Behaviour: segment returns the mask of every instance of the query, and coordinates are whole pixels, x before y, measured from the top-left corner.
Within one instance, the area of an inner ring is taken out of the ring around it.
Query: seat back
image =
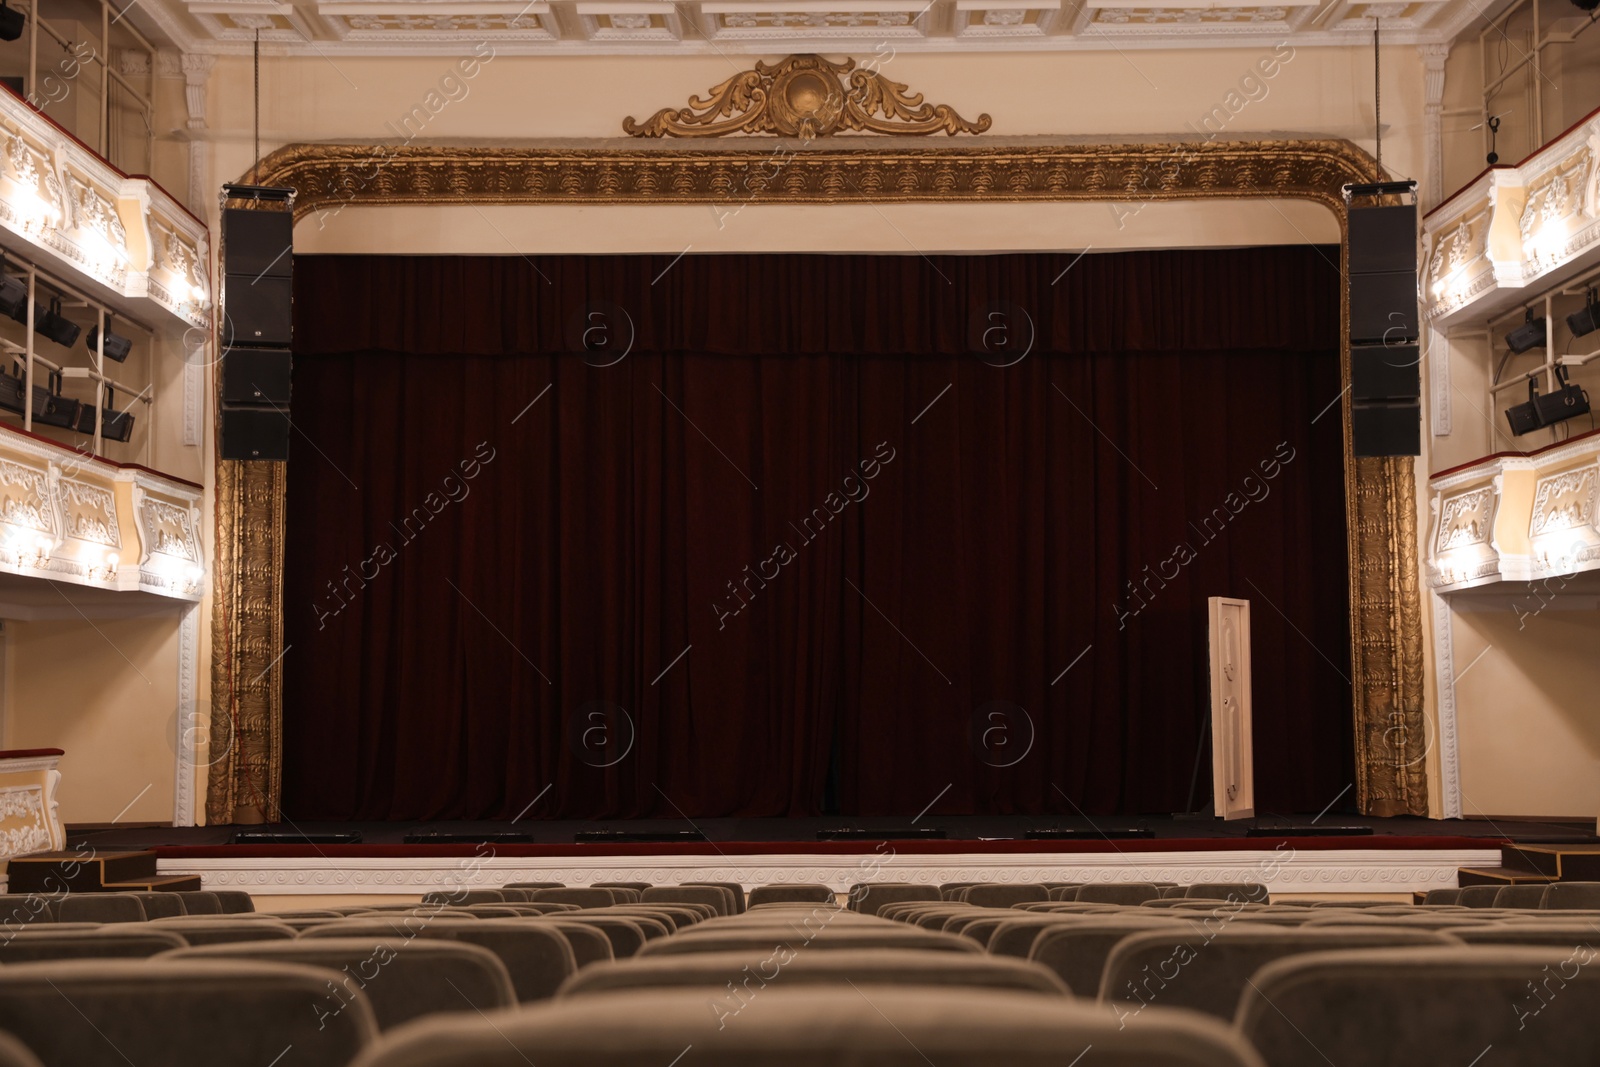
[[[468,919],[395,916],[382,918],[351,918],[316,926],[301,932],[301,938],[368,936],[431,937],[480,945],[497,955],[508,971],[519,1003],[552,997],[563,981],[576,970],[576,959],[570,943],[561,930],[548,919]]]
[[[1109,917],[1049,927],[1041,931],[1035,940],[1028,958],[1047,967],[1057,975],[1075,996],[1090,998],[1097,996],[1105,961],[1119,941],[1133,934],[1168,928],[1180,933],[1199,933],[1198,924],[1153,911],[1150,916]]]
[[[222,913],[227,914],[239,914],[254,913],[256,910],[253,899],[249,893],[241,891],[225,890],[216,890],[212,893],[218,900]]]
[[[858,883],[851,886],[847,898],[849,909],[871,915],[877,914],[878,909],[887,904],[911,901],[938,901],[942,899],[940,890],[935,886],[906,883]]]
[[[1460,892],[1460,888],[1437,888],[1428,890],[1425,895],[1423,903],[1430,906],[1437,905],[1457,905]]]
[[[689,1050],[695,1067],[748,1067],[752,1064],[872,1064],[876,1067],[971,1067],[1057,1067],[1076,1062],[1076,1067],[1261,1067],[1258,1057],[1235,1035],[1214,1020],[1178,1013],[1149,1018],[1144,1025],[1119,1030],[1111,1013],[1064,998],[980,989],[877,986],[868,991],[818,985],[785,987],[779,982],[742,1001],[726,993],[710,1012],[705,988],[659,989],[562,998],[552,1004],[488,1020],[466,1015],[428,1019],[382,1043],[352,1067],[439,1067],[469,1063],[477,1067],[526,1067],[527,1063],[558,1063],[568,1067],[612,1067],[619,1064],[669,1064]]]
[[[147,918],[142,903],[136,895],[120,893],[69,893],[60,898],[56,908],[57,920],[63,922],[122,923],[129,922],[144,922]]]
[[[216,893],[205,891],[185,891],[178,894],[183,900],[185,914],[189,915],[212,914],[222,914],[222,904]]]
[[[1187,887],[1183,895],[1188,898],[1212,899],[1233,902],[1239,901],[1265,903],[1269,902],[1269,892],[1266,886],[1260,883],[1232,883],[1217,882],[1213,883],[1195,883]]]
[[[552,916],[541,920],[561,932],[573,953],[575,968],[580,969],[595,963],[609,962],[617,958],[613,941],[603,929],[587,922]]]
[[[42,1067],[39,1061],[27,1047],[9,1034],[0,1031],[0,1067]]]
[[[481,946],[441,939],[360,937],[356,938],[325,938],[222,944],[176,949],[163,954],[161,960],[253,960],[316,966],[340,973],[339,992],[356,989],[367,998],[381,1030],[436,1012],[470,1010],[488,1011],[516,1005],[515,993],[509,975],[499,958]]]
[[[137,898],[140,902],[147,920],[185,915],[186,913],[184,902],[181,894],[170,892],[138,892],[129,894]]]
[[[58,924],[40,924],[12,932],[0,941],[0,966],[59,960],[102,958],[146,958],[187,944],[177,933],[159,931],[144,924],[118,924],[102,928],[64,928]]]
[[[696,881],[684,883],[686,885],[703,885],[720,887],[728,890],[733,900],[735,914],[742,914],[747,908],[747,895],[743,885],[736,882],[708,882]]]
[[[1560,882],[1547,885],[1542,907],[1546,910],[1583,910],[1600,909],[1600,882]]]
[[[296,936],[296,930],[289,925],[269,918],[255,918],[249,919],[220,917],[216,918],[186,916],[155,920],[145,925],[149,928],[177,934],[191,945],[201,945],[274,940],[290,940]]]
[[[886,948],[981,953],[981,947],[971,940],[951,935],[909,928],[901,924],[884,924],[884,929],[866,929],[851,927],[829,928],[810,936],[792,927],[759,927],[752,930],[709,931],[691,935],[687,934],[650,941],[639,951],[638,958],[708,952],[755,952],[788,946],[791,951],[804,952]]]
[[[606,964],[581,970],[564,984],[560,996],[652,988],[708,986],[724,994],[729,988],[754,994],[771,983],[793,984],[953,986],[1001,989],[1066,996],[1066,989],[1048,969],[1021,960],[962,953],[927,953],[919,950],[865,949],[822,953],[774,954],[769,950],[665,956]]]
[[[345,1067],[377,1034],[370,1006],[361,993],[331,990],[341,976],[332,971],[300,965],[239,960],[113,960],[97,959],[0,967],[0,1029],[17,1036],[48,1067],[100,1064],[266,1064],[291,1049],[295,1067]]]
[[[1476,947],[1377,949],[1296,955],[1267,965],[1253,976],[1237,1010],[1236,1025],[1271,1067],[1327,1062],[1342,1064],[1472,1063],[1476,1059],[1508,1064],[1554,1064],[1571,1058],[1575,1050],[1592,1046],[1593,1019],[1600,1013],[1600,969],[1578,966],[1568,948]]]
[[[569,904],[581,908],[607,907],[617,902],[612,890],[596,887],[557,887],[537,889],[533,894],[534,902],[547,902]]]
[[[642,902],[681,903],[708,905],[721,915],[732,915],[735,911],[733,892],[721,886],[699,885],[681,885],[677,886],[658,886],[645,890],[642,894]]]
[[[458,907],[474,904],[488,904],[503,903],[507,898],[499,889],[472,889],[458,888],[454,889],[430,891],[422,896],[422,904],[432,906],[436,905]]]
[[[759,886],[750,890],[748,898],[748,907],[755,907],[762,904],[786,902],[803,903],[834,904],[835,894],[827,886],[819,884],[776,884]]]
[[[964,898],[966,902],[981,907],[1009,908],[1017,904],[1050,900],[1049,889],[1041,884],[981,884],[968,887]]]
[[[1543,883],[1528,885],[1508,885],[1500,888],[1494,899],[1494,908],[1539,909],[1543,907],[1543,902],[1548,885]]]
[[[1162,889],[1152,883],[1117,883],[1113,884],[1091,884],[1078,887],[1075,894],[1071,899],[1079,903],[1095,903],[1125,905],[1139,905],[1148,900],[1157,900],[1162,898]]]
[[[1452,937],[1439,932],[1403,927],[1283,927],[1231,923],[1195,932],[1152,931],[1134,934],[1119,941],[1107,957],[1101,980],[1099,999],[1111,1005],[1124,1020],[1140,1014],[1146,1006],[1177,1007],[1203,1012],[1230,1021],[1253,974],[1268,963],[1297,953],[1410,945],[1427,946],[1460,945]]]

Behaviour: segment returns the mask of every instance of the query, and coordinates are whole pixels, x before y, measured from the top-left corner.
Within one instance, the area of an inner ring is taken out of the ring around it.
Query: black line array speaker
[[[292,351],[293,190],[268,187],[225,185],[222,230],[223,277],[221,383],[221,456],[230,460],[288,460],[292,424],[290,414]]]
[[[1416,238],[1417,217],[1414,181],[1347,186],[1348,228],[1348,297],[1353,451],[1356,456],[1418,456],[1421,449],[1421,423]]]

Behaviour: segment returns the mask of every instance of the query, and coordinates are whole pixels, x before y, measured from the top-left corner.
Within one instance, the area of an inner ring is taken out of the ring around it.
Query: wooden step
[[[171,876],[159,876],[135,881],[107,884],[103,887],[106,891],[119,892],[189,892],[202,890],[202,878],[198,875],[173,875]]]
[[[1502,847],[1502,862],[1504,866],[1525,869],[1545,875],[1554,881],[1600,881],[1600,844],[1514,844]]]
[[[1485,868],[1459,868],[1458,873],[1458,885],[1463,888],[1475,885],[1515,885],[1548,884],[1557,880],[1553,877],[1519,868],[1503,867],[1489,867]]]
[[[108,886],[120,883],[142,882],[157,878],[155,853],[151,851],[117,851],[99,852],[84,850],[37,853],[11,859],[7,866],[9,893],[105,892]]]

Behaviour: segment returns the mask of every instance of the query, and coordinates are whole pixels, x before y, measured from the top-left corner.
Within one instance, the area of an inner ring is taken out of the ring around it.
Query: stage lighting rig
[[[1595,289],[1587,290],[1585,307],[1569,315],[1566,320],[1573,337],[1585,336],[1600,327],[1600,300]]]
[[[1538,390],[1536,378],[1529,379],[1529,400],[1508,408],[1506,414],[1513,436],[1519,436],[1591,412],[1590,402],[1585,389],[1568,381],[1568,367],[1561,365],[1554,369],[1560,387],[1548,394],[1541,394]]]
[[[26,25],[26,14],[10,9],[4,0],[0,0],[0,41],[15,41],[19,39]]]
[[[1515,328],[1504,337],[1511,354],[1520,354],[1545,345],[1547,337],[1545,320],[1541,318],[1536,319],[1530,307],[1525,312],[1524,324]]]
[[[115,333],[111,330],[108,316],[104,339],[103,353],[106,358],[119,362],[125,362],[131,351],[132,341],[128,338]],[[85,342],[86,348],[92,353],[96,351],[100,341],[100,329],[97,325],[91,328]]]

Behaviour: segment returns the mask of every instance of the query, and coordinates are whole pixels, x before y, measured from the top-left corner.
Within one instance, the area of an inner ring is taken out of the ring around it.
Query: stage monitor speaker
[[[1351,396],[1354,401],[1391,400],[1414,400],[1420,398],[1419,346],[1415,344],[1398,345],[1361,345],[1351,347]]]
[[[241,407],[224,404],[221,410],[221,455],[224,460],[251,460],[284,461],[289,458],[290,418],[286,410],[258,406]]]
[[[1421,449],[1421,411],[1419,402],[1380,403],[1370,402],[1360,402],[1352,404],[1352,443],[1354,456],[1360,457],[1419,456]]]
[[[1403,272],[1416,274],[1417,220],[1416,206],[1412,205],[1353,208],[1348,213],[1348,234],[1349,274],[1363,274]]]
[[[290,211],[224,209],[222,223],[223,250],[226,273],[244,275],[249,278],[270,277],[289,278],[292,274],[293,248],[293,217]]]
[[[291,350],[245,347],[225,349],[222,359],[222,399],[225,404],[258,404],[286,407],[290,404],[292,356]]]
[[[225,277],[223,295],[225,316],[222,341],[225,346],[242,345],[275,345],[288,346],[292,341],[292,279],[280,276],[259,276],[229,272]]]
[[[1399,344],[1417,341],[1418,335],[1417,274],[1413,271],[1360,274],[1352,272],[1349,277],[1349,292],[1350,340],[1352,344],[1384,343]]]

